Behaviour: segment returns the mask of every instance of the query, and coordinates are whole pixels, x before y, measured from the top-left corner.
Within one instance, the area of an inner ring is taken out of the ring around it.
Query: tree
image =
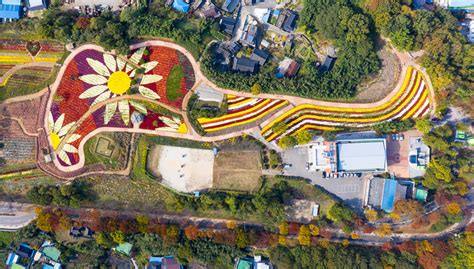
[[[461,208],[459,204],[455,202],[450,202],[446,207],[446,211],[447,209],[448,214],[453,215],[457,215],[461,213],[462,212]]]
[[[123,232],[119,230],[109,233],[113,241],[114,242],[118,244],[123,244],[125,241],[125,236]]]
[[[260,84],[256,83],[252,86],[251,91],[251,92],[253,95],[257,95],[261,93],[262,92],[262,88]]]
[[[384,237],[389,235],[392,234],[392,228],[390,224],[384,223],[376,229],[375,233],[380,237]]]
[[[310,231],[307,225],[301,225],[298,237],[298,242],[299,240],[300,245],[305,246],[309,246],[311,241],[311,236]]]
[[[340,203],[335,203],[330,209],[327,214],[327,217],[331,220],[337,223],[347,221],[352,221],[354,216],[354,213],[348,208]]]
[[[279,122],[278,122],[271,127],[272,131],[275,133],[281,133],[285,132],[288,128],[288,127],[285,122],[281,121]]]
[[[244,248],[248,245],[249,241],[248,236],[245,230],[239,228],[237,229],[236,230],[236,244],[238,248]]]
[[[429,133],[432,127],[432,125],[428,118],[419,118],[421,119],[417,119],[415,125],[418,130],[423,133]]]
[[[345,239],[342,241],[342,245],[345,249],[346,248],[348,247],[350,243],[349,240]]]
[[[379,215],[377,211],[373,209],[366,209],[364,212],[366,217],[368,221],[372,222],[376,221],[379,217]]]
[[[287,135],[278,140],[278,146],[284,149],[289,148],[296,146],[298,142],[297,141],[293,136]]]
[[[414,200],[400,200],[396,202],[395,203],[393,212],[399,215],[410,215],[412,218],[417,217],[423,212],[423,207],[418,201]]]
[[[305,130],[301,130],[297,132],[296,132],[295,136],[296,140],[299,145],[307,144],[307,143],[311,142],[313,136],[312,135],[309,131]]]
[[[197,227],[193,225],[188,225],[184,230],[185,236],[190,240],[196,240],[198,237],[198,233],[199,231]]]
[[[99,232],[96,236],[95,240],[98,245],[103,246],[107,248],[111,247],[112,246],[112,242],[108,236],[103,232]]]
[[[236,226],[237,226],[235,221],[233,220],[231,220],[227,222],[226,225],[228,229],[232,230],[236,228]]]
[[[279,226],[279,234],[282,235],[288,235],[289,231],[289,226],[287,222],[282,222]]]
[[[312,236],[318,236],[319,234],[319,228],[315,225],[314,224],[310,224],[309,227],[310,232]]]
[[[136,216],[136,220],[138,225],[138,230],[142,233],[146,233],[149,223],[149,218],[147,216],[140,214]]]

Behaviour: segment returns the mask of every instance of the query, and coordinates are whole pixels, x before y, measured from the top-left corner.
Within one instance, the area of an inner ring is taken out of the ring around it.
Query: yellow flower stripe
[[[35,58],[35,61],[40,62],[50,62],[54,63],[58,61],[59,59],[60,58],[50,57],[40,57],[38,58],[39,57]]]
[[[415,70],[414,70],[412,66],[409,66],[402,86],[395,96],[391,98],[388,102],[380,106],[372,108],[337,108],[325,106],[311,105],[307,104],[298,106],[280,116],[271,123],[264,127],[261,131],[262,134],[267,131],[277,122],[281,121],[286,118],[296,113],[301,110],[309,109],[313,110],[314,109],[319,110],[317,109],[322,109],[337,112],[369,112],[386,109],[388,106],[392,105],[395,101],[399,99],[401,95],[405,92],[409,82],[413,80],[416,76],[413,75],[419,73]]]
[[[269,113],[284,106],[288,104],[289,102],[285,100],[285,101],[278,105],[272,108],[267,110],[261,114],[257,116],[241,122],[238,122],[231,124],[219,127],[204,129],[207,132],[209,132],[221,130],[237,126],[246,124],[257,120],[263,117]],[[272,99],[268,99],[266,100],[270,100]]]
[[[0,83],[0,86],[5,86],[10,78],[11,78],[13,74],[10,74],[2,83],[1,85]]]
[[[424,102],[425,104],[425,99],[427,98],[428,94],[429,93],[425,90],[423,90],[423,93],[419,100],[417,100],[417,102],[415,106],[402,118],[402,120],[406,120],[413,116],[419,109]]]
[[[260,103],[259,105],[251,107],[251,108],[235,113],[223,115],[223,116],[215,118],[199,118],[198,121],[201,124],[203,124],[211,122],[215,122],[227,119],[232,117],[250,113],[258,109],[272,101],[272,99],[266,99],[265,101]]]
[[[384,120],[396,114],[408,104],[416,94],[420,85],[422,79],[420,75],[417,73],[415,87],[411,88],[411,91],[408,97],[405,99],[403,103],[399,105],[393,110],[388,113],[378,117],[374,118],[358,119],[348,118],[335,118],[326,116],[322,116],[309,114],[304,114],[298,117],[286,125],[293,126],[297,123],[306,119],[324,120],[340,122],[342,124],[346,122],[361,122],[368,123],[380,121]],[[285,113],[285,114],[274,120],[261,131],[262,134],[269,130],[276,122],[281,121],[282,116],[284,116],[289,113]],[[271,141],[281,133],[273,133],[268,137],[266,139],[267,141]],[[423,94],[427,93],[425,91]],[[291,113],[294,109],[290,111]]]
[[[31,57],[27,56],[4,56],[0,55],[0,62],[9,63],[23,63],[30,62],[32,61]]]

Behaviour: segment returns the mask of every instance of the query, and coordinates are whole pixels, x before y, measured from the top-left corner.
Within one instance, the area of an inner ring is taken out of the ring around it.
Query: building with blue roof
[[[151,257],[149,258],[149,262],[147,266],[147,269],[181,269],[185,268],[181,265],[179,263],[174,257],[170,256],[167,256],[163,257]]]
[[[174,0],[172,6],[175,9],[181,12],[185,12],[185,13],[189,11],[189,9],[190,5],[182,0]]]
[[[8,21],[20,19],[21,15],[21,3],[18,1],[9,0],[9,1],[4,0],[0,0],[0,21]],[[13,3],[15,4],[5,4],[7,3]]]
[[[399,181],[393,178],[391,179],[386,179],[378,177],[375,177],[370,180],[367,198],[365,205],[368,205],[374,208],[383,210],[388,213],[392,212],[394,208],[395,203],[400,200],[412,199],[415,191],[414,184],[412,181]]]

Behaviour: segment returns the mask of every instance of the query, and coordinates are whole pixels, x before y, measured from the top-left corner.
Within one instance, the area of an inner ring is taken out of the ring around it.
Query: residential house
[[[414,183],[411,181],[399,181],[393,178],[391,179],[387,179],[378,177],[374,177],[370,179],[369,184],[368,194],[365,203],[366,206],[370,206],[376,209],[381,209],[389,213],[393,211],[394,205],[397,201],[409,199],[413,198],[415,191]]]
[[[182,12],[188,12],[190,8],[190,5],[182,0],[174,0],[172,6],[175,10]]]
[[[71,227],[70,231],[70,235],[75,238],[81,237],[92,238],[92,237],[94,233],[90,228],[84,226],[82,227]],[[136,111],[133,113],[132,114],[132,122],[134,121],[133,116]],[[139,113],[138,114],[142,116],[142,122],[143,120],[143,115]]]
[[[226,47],[227,47],[227,48],[231,53],[235,55],[242,47],[238,42],[231,42],[229,43],[228,43]]]
[[[18,249],[10,253],[9,254],[6,262],[7,268],[15,268],[19,269],[24,268],[29,268],[33,261],[33,257],[35,256],[36,252],[33,248],[28,245],[24,243],[23,243],[19,245]]]
[[[227,48],[224,43],[220,43],[217,48],[215,52],[214,63],[218,65],[221,71],[225,71],[229,69],[230,61],[231,63],[232,54]]]
[[[178,262],[174,257],[170,256],[167,256],[163,257],[150,257],[149,260],[148,264],[146,268],[149,269],[183,269],[184,267],[178,263]]]
[[[291,32],[295,29],[296,25],[297,14],[294,12],[290,11],[286,13],[288,14],[287,15],[285,21],[283,25],[283,30],[285,30],[287,32]]]
[[[236,22],[236,21],[234,18],[230,17],[223,17],[220,21],[220,26],[223,31],[229,35],[233,35],[234,30]]]
[[[21,4],[21,0],[0,0],[0,22],[6,22],[15,20],[20,19],[22,10]]]
[[[331,70],[335,62],[336,58],[334,58],[328,55],[328,57],[327,55],[323,64],[322,64],[320,68],[321,72],[327,72]]]
[[[204,17],[209,18],[215,18],[213,19],[220,17],[221,15],[220,11],[219,11],[215,5],[211,3],[211,4],[204,7],[202,13]]]
[[[273,268],[272,264],[267,260],[269,259],[264,259],[263,260],[261,256],[257,256],[253,257],[249,257],[239,258],[234,268],[239,269],[251,269],[249,268],[256,269],[273,269]]]
[[[301,65],[297,62],[293,60],[289,66],[285,73],[285,76],[290,78],[296,76],[299,70]]]
[[[240,42],[245,46],[255,47],[258,46],[261,34],[261,32],[259,28],[258,27],[257,22],[253,17],[248,15],[246,19],[240,39]]]
[[[193,0],[191,6],[190,4],[190,9],[194,11],[199,9],[202,5],[204,2],[204,0]]]
[[[250,58],[252,60],[253,60],[257,61],[260,65],[260,66],[264,65],[268,58],[269,58],[270,54],[270,53],[264,50],[258,49],[254,49]]]
[[[126,243],[119,244],[116,248],[112,249],[127,256],[130,256],[133,245],[129,243],[125,242]]]
[[[233,13],[239,4],[240,2],[240,0],[226,0],[223,5],[222,8],[224,11],[231,13]]]
[[[43,10],[47,8],[47,5],[45,0],[27,0],[28,4],[28,10],[31,11],[36,11]]]
[[[258,61],[253,60],[246,57],[242,57],[240,58],[234,57],[234,60],[232,69],[235,71],[250,73],[254,73],[257,71],[258,67]]]
[[[276,76],[278,78],[289,77],[293,77],[296,75],[300,68],[300,64],[295,61],[294,60],[289,58],[286,58],[280,62],[278,68],[277,67],[278,70]]]

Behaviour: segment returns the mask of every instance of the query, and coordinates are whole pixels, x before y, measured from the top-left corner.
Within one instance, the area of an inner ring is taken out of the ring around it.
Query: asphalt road
[[[29,224],[33,220],[34,220],[36,216],[34,212],[34,206],[25,204],[5,202],[0,202],[0,230],[6,231],[15,230],[23,227]]]

